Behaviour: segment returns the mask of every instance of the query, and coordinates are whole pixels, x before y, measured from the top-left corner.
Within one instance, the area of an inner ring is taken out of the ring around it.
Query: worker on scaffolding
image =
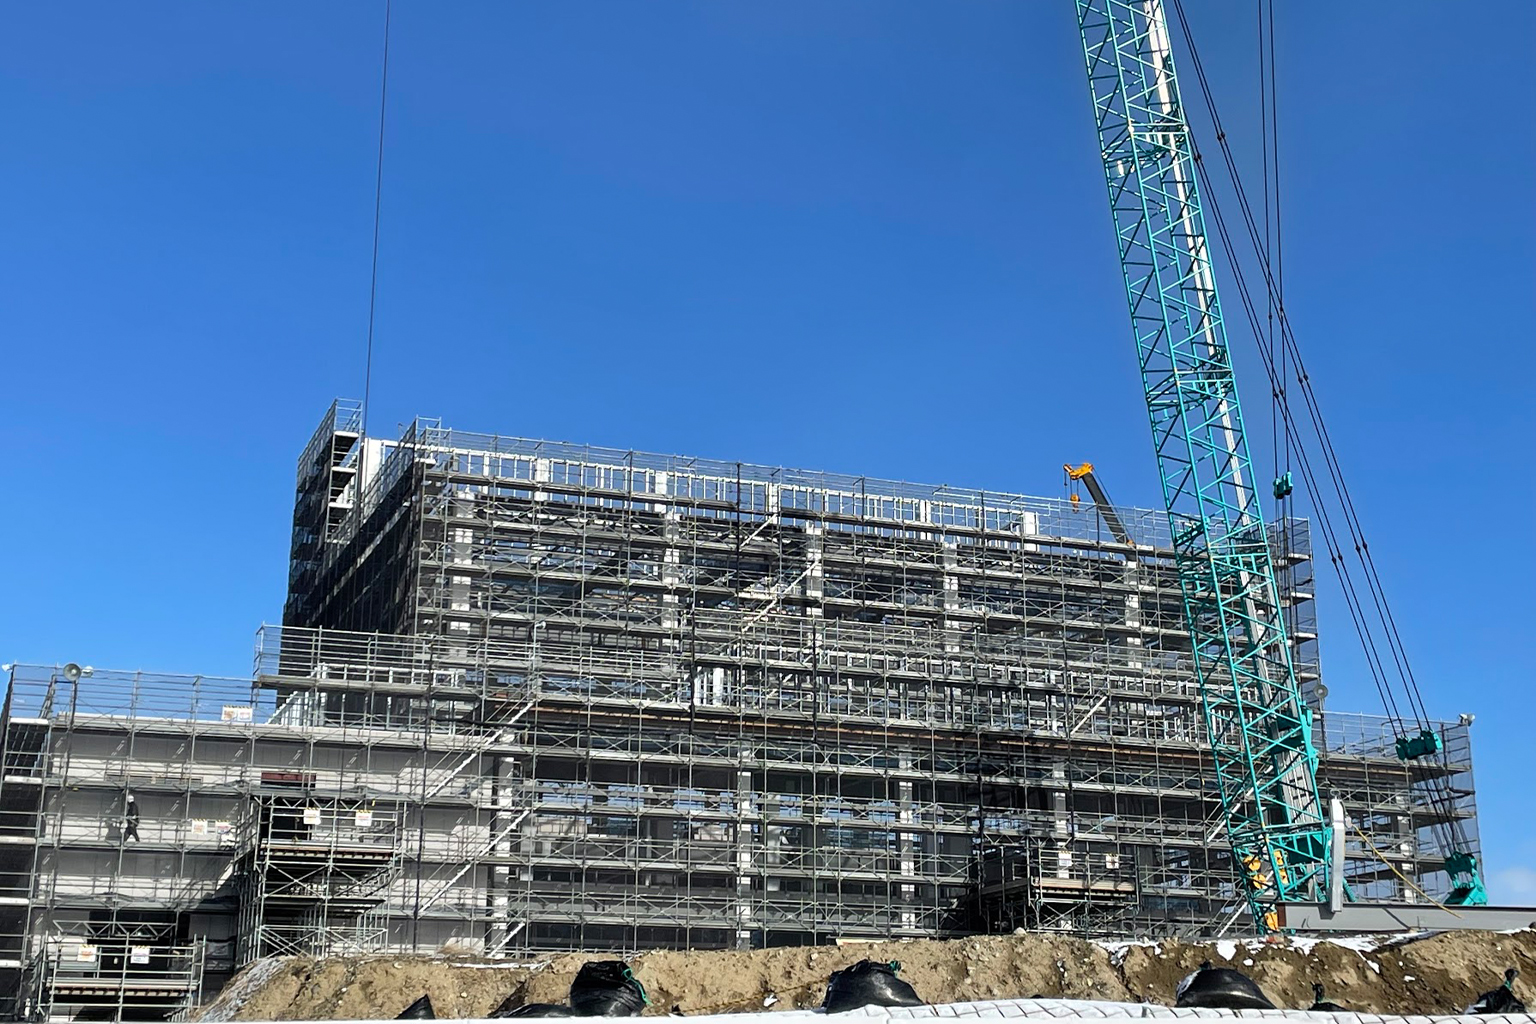
[[[125,809],[123,823],[123,842],[138,842],[140,838],[138,832],[140,813],[134,794],[128,793],[125,799]]]

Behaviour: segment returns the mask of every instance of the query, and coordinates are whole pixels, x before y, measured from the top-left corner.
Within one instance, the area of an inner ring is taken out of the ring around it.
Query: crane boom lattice
[[[1078,16],[1116,234],[1163,492],[1172,530],[1182,595],[1230,844],[1255,922],[1266,931],[1277,927],[1279,903],[1315,899],[1326,888],[1331,832],[1318,789],[1310,710],[1302,702],[1291,659],[1266,527],[1260,511],[1198,193],[1192,136],[1181,105],[1161,0],[1077,0]]]

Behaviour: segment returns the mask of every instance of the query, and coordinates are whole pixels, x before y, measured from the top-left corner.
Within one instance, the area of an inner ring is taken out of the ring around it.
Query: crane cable
[[[1269,29],[1266,33],[1265,0],[1258,0],[1258,68],[1262,178],[1264,214],[1264,254],[1276,266],[1277,294],[1267,294],[1266,342],[1272,349],[1274,342],[1274,326],[1277,298],[1283,295],[1283,254],[1277,232],[1280,182],[1278,163],[1278,114],[1273,78],[1272,6]],[[1283,430],[1281,406],[1286,385],[1286,367],[1282,361],[1279,388],[1271,390],[1271,450],[1273,458],[1273,475],[1278,481],[1282,472],[1282,450],[1288,457],[1290,433]],[[1277,493],[1276,521],[1285,516],[1286,498]]]
[[[1381,654],[1362,601],[1327,506],[1317,500],[1322,493],[1313,474],[1307,448],[1298,443],[1295,449],[1318,515],[1334,567],[1339,575],[1355,627],[1365,649],[1373,677],[1394,728],[1402,730],[1403,716],[1386,678],[1386,661]],[[1231,183],[1237,195],[1252,245],[1271,292],[1278,290],[1271,266],[1267,263],[1250,206],[1216,110],[1211,91],[1181,8],[1174,2],[1216,133]],[[1266,346],[1267,335],[1263,332],[1240,264],[1234,258],[1232,265],[1246,313],[1264,359],[1274,393],[1283,397],[1273,347]],[[1324,430],[1319,430],[1321,413],[1302,366],[1297,375],[1315,429],[1325,440],[1325,458],[1333,453]],[[1212,195],[1211,210],[1225,248],[1235,257],[1236,253],[1219,204],[1214,202],[1214,193],[1208,189]],[[1282,305],[1277,303],[1283,339],[1288,342],[1292,363],[1300,363],[1293,336],[1288,339],[1289,325]],[[1299,434],[1287,400],[1278,403],[1288,434]],[[1358,554],[1361,548],[1357,520],[1345,513],[1345,525]],[[1343,485],[1335,456],[1326,466],[1336,491]],[[1420,706],[1411,708],[1427,728],[1427,714],[1422,709],[1422,698],[1418,698]],[[1375,580],[1373,594],[1380,615],[1380,583]],[[1195,153],[1196,166],[1204,173],[1203,160]],[[1416,685],[1406,694],[1410,702],[1416,698]],[[1404,674],[1398,660],[1399,676]]]
[[[1399,880],[1422,896],[1431,904],[1457,918],[1464,917],[1460,913],[1436,899],[1408,876],[1398,869],[1387,857],[1371,840],[1367,834],[1357,826],[1352,826],[1355,832],[1365,845]]]
[[[1228,172],[1236,188],[1252,246],[1259,251],[1261,265],[1265,262],[1259,235],[1219,119],[1216,113],[1204,70],[1179,4],[1174,0],[1173,5],[1191,55],[1198,81],[1205,96]],[[1276,362],[1256,310],[1240,263],[1234,258],[1231,265],[1245,313],[1264,359],[1264,363],[1287,434],[1297,433],[1288,401],[1283,401]],[[1346,565],[1342,565],[1341,581],[1357,634],[1365,648],[1371,674],[1384,704],[1396,706],[1387,687],[1384,666]],[[1326,505],[1317,509],[1324,539],[1336,568],[1341,568],[1342,549]],[[1208,205],[1225,249],[1235,255],[1236,251],[1226,226],[1221,205],[1216,201],[1214,190],[1207,187]],[[1320,494],[1305,448],[1298,451],[1304,478],[1313,494]],[[1197,150],[1194,157],[1197,168],[1209,182],[1203,159]]]
[[[1367,593],[1382,628],[1384,641],[1411,714],[1425,730],[1432,725],[1366,541],[1361,524],[1287,317],[1279,287],[1279,245],[1275,246],[1276,259],[1272,261],[1246,196],[1208,82],[1179,0],[1171,0],[1230,179],[1279,327],[1278,346],[1263,328],[1213,189],[1207,189],[1213,219],[1229,255],[1246,315],[1263,358],[1286,437],[1287,457],[1293,450],[1317,512],[1331,562],[1337,573],[1374,682],[1393,727],[1403,732],[1404,715],[1387,680],[1387,658],[1381,652],[1366,604],[1353,575],[1327,505],[1323,503],[1307,447],[1300,444],[1298,427],[1289,402],[1286,363],[1292,369],[1315,435],[1349,541],[1362,568]],[[1445,820],[1432,827],[1450,850],[1467,848],[1446,778],[1429,780],[1428,795]],[[1268,69],[1274,72],[1272,25],[1268,37]],[[1209,174],[1197,149],[1194,156],[1197,168],[1208,180]],[[1442,749],[1441,762],[1449,769],[1448,756]]]
[[[382,190],[384,162],[390,32],[392,0],[385,0],[383,43],[376,164],[375,201],[373,216],[373,232],[363,397],[361,409],[362,434],[366,435],[370,397],[375,327]]]
[[[1385,661],[1381,656],[1364,607],[1335,532],[1327,506],[1317,500],[1322,493],[1317,487],[1306,448],[1297,443],[1295,450],[1322,526],[1333,564],[1340,578],[1356,629],[1364,645],[1373,676],[1393,727],[1403,732],[1402,715],[1390,688],[1386,683]],[[1249,240],[1259,260],[1269,290],[1278,295],[1275,277],[1259,243],[1256,226],[1206,79],[1178,0],[1173,0],[1184,37],[1188,43],[1207,108],[1217,132],[1217,138],[1249,232]],[[1276,302],[1284,345],[1281,351],[1282,360],[1288,348],[1314,428],[1323,440],[1328,471],[1337,491],[1343,490],[1342,476],[1318,407],[1281,303]],[[1446,819],[1432,828],[1449,849],[1466,849],[1465,838],[1454,812],[1454,801],[1447,779],[1429,780],[1428,794],[1432,803]],[[1275,364],[1273,347],[1267,347],[1241,268],[1234,258],[1232,265],[1246,313],[1257,340],[1275,393],[1284,398]],[[1429,728],[1428,716],[1411,675],[1406,676],[1407,699],[1419,705],[1413,709],[1424,728]],[[1345,511],[1345,523],[1358,555],[1364,546],[1358,527],[1358,520],[1351,501]],[[1235,258],[1235,251],[1213,192],[1212,212],[1224,245]],[[1385,599],[1372,563],[1368,563],[1367,580],[1372,586],[1372,595],[1380,616]],[[1278,402],[1288,434],[1298,434],[1287,400]],[[1401,676],[1405,656],[1400,647],[1392,652]],[[1196,152],[1196,165],[1204,172],[1203,162]],[[1448,756],[1442,751],[1441,762],[1448,765]],[[1345,490],[1340,504],[1349,501]]]
[[[1319,439],[1325,465],[1339,503],[1351,544],[1365,569],[1366,584],[1384,626],[1392,623],[1385,636],[1394,662],[1406,684],[1410,707],[1422,725],[1430,722],[1408,665],[1376,573],[1363,536],[1363,529],[1338,463],[1337,456],[1310,384],[1279,293],[1275,270],[1268,257],[1214,103],[1214,99],[1179,0],[1172,0],[1192,56],[1201,90],[1248,230],[1250,244],[1256,254],[1271,300],[1275,302],[1281,330],[1280,356],[1294,364],[1310,421]],[[1277,392],[1281,384],[1275,367],[1274,350],[1266,345],[1262,330],[1256,335]],[[1286,393],[1280,390],[1282,410],[1289,434],[1297,434]],[[1232,266],[1245,300],[1249,297],[1240,267],[1234,258]],[[1221,211],[1210,188],[1212,213],[1220,221]],[[1196,165],[1205,173],[1203,159],[1196,153]],[[1339,569],[1348,572],[1347,560]]]

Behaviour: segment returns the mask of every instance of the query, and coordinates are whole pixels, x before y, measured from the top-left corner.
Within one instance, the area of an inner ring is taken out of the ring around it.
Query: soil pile
[[[646,1014],[747,1012],[820,1006],[831,973],[864,959],[901,961],[900,976],[928,1003],[1042,996],[1172,1004],[1177,983],[1204,961],[1248,974],[1279,1007],[1306,1008],[1313,1002],[1313,983],[1322,983],[1330,999],[1351,1010],[1380,1013],[1455,1013],[1497,984],[1508,966],[1523,969],[1516,993],[1528,1003],[1536,1002],[1529,978],[1536,976],[1536,930],[1515,933],[1451,932],[1421,938],[1335,943],[1326,941],[1102,943],[1042,934],[746,951],[656,951],[636,956],[631,965],[652,1000]],[[200,1021],[390,1019],[425,993],[441,1018],[484,1017],[511,996],[514,1003],[564,1003],[581,964],[606,956],[570,954],[526,965],[433,957],[359,957],[262,961],[246,969],[197,1017]]]

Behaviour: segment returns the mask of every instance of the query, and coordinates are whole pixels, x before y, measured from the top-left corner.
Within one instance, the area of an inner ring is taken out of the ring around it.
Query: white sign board
[[[131,946],[129,959],[131,964],[146,965],[150,963],[150,947],[146,946]]]
[[[318,808],[309,807],[304,809],[302,819],[304,824],[310,826],[316,826],[320,824],[321,818],[321,814]]]
[[[355,812],[355,823],[358,828],[371,828],[373,815],[371,811],[367,810],[359,810]]]
[[[97,962],[98,956],[98,946],[83,943],[78,946],[76,958],[77,962],[84,963],[93,963]]]
[[[220,719],[225,722],[253,722],[253,709],[249,706],[237,706],[223,705]]]

